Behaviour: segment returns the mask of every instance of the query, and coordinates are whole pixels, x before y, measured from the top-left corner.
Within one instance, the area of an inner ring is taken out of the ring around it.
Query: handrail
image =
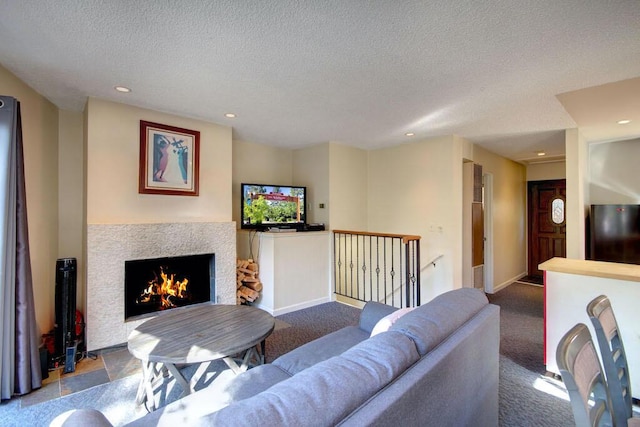
[[[444,257],[444,254],[440,254],[438,255],[426,263],[425,263],[426,265],[421,269],[424,270],[432,265],[435,267],[437,259],[438,260]]]
[[[390,233],[363,232],[363,231],[338,230],[337,230],[331,230],[335,233],[344,234],[361,235],[365,236],[382,237],[397,238],[401,238],[405,244],[411,241],[419,241],[421,238],[421,236],[415,235],[396,234]]]

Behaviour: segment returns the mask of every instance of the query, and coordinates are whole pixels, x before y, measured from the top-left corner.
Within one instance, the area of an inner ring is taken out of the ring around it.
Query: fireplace
[[[236,304],[236,224],[232,222],[199,222],[179,223],[129,224],[87,224],[86,289],[86,326],[87,350],[92,351],[126,343],[130,333],[152,314],[141,315],[139,320],[125,320],[124,295],[125,262],[129,260],[137,260],[167,257],[179,257],[194,254],[215,254],[215,293],[211,290],[210,300],[220,304]]]
[[[213,254],[198,254],[192,255],[132,260],[125,261],[124,294],[124,307],[125,321],[135,320],[146,317],[160,311],[210,301],[215,301],[215,258]]]

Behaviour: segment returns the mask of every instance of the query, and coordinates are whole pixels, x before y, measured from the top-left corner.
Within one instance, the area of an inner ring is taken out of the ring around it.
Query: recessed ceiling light
[[[409,133],[405,133],[405,136],[410,137],[414,136],[415,134],[411,132],[407,132]]]
[[[543,151],[538,151],[537,154],[539,156],[543,156],[547,154]]]
[[[228,118],[234,118],[237,116],[233,113],[226,113],[224,116]]]
[[[619,120],[617,123],[621,125],[627,124],[631,122],[631,120]]]
[[[127,87],[121,86],[115,86],[114,89],[119,92],[126,93],[132,92],[131,91],[131,89]]]

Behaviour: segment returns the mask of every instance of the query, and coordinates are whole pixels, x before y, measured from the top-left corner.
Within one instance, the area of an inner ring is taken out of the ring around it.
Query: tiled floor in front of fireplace
[[[141,362],[129,353],[126,344],[101,350],[94,352],[89,352],[88,356],[78,361],[73,373],[63,373],[63,367],[49,371],[49,377],[43,380],[42,387],[18,398],[22,408],[55,399],[93,387],[133,375],[141,372]],[[275,330],[284,329],[292,326],[276,317],[275,322]]]
[[[141,363],[128,352],[126,345],[116,347],[105,349],[95,352],[90,352],[88,356],[78,361],[75,368],[75,372],[63,373],[63,367],[49,371],[49,377],[44,380],[41,388],[21,397],[21,408],[44,402],[64,396],[141,372]]]

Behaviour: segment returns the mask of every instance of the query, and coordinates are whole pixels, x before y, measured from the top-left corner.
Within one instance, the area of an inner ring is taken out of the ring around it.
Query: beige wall
[[[484,174],[490,173],[493,177],[493,196],[491,201],[484,201],[491,204],[493,215],[493,242],[494,260],[493,267],[494,289],[499,288],[526,274],[527,267],[526,258],[526,171],[523,165],[497,155],[476,145],[474,149],[474,162],[482,165]]]
[[[232,220],[232,149],[231,128],[224,126],[97,99],[89,99],[87,109],[87,223],[92,224],[186,222],[223,222]],[[200,154],[199,197],[142,194],[138,194],[139,148],[140,120],[144,120],[199,131],[200,135]]]
[[[293,174],[292,183],[296,185],[307,186],[307,200],[305,201],[307,210],[307,223],[324,223],[329,227],[329,207],[330,186],[329,169],[330,165],[329,152],[329,144],[325,143],[302,149],[293,150]],[[325,203],[325,208],[319,209],[319,203]]]
[[[59,217],[58,229],[59,233],[58,250],[59,258],[77,258],[77,309],[85,314],[84,275],[84,268],[83,239],[85,214],[84,183],[85,172],[84,167],[84,118],[83,113],[59,110],[59,125],[58,176],[59,192],[58,197],[59,205],[58,209]]]
[[[566,165],[567,175],[566,180],[567,190],[566,213],[567,222],[566,233],[566,257],[574,259],[585,259],[585,217],[589,207],[590,199],[588,192],[589,166],[589,146],[577,129],[568,129],[565,133]]]
[[[240,227],[240,187],[243,183],[292,185],[292,149],[273,147],[234,139],[232,153],[232,202],[233,221]]]
[[[368,193],[369,231],[421,235],[422,284],[423,300],[427,301],[448,290],[461,287],[462,277],[462,167],[463,141],[458,137],[446,136],[369,152]],[[427,262],[441,255],[437,269],[432,269]]]
[[[37,325],[42,333],[48,332],[53,328],[54,318],[55,264],[58,254],[58,109],[52,104],[0,65],[0,94],[14,97],[20,102],[23,133],[29,238]]]
[[[526,169],[527,181],[540,181],[545,180],[566,179],[566,161],[557,161],[555,162],[529,164]]]
[[[361,149],[346,146],[335,143],[330,143],[330,205],[330,224],[333,229],[360,231],[368,230],[368,195],[367,186],[368,152]]]

